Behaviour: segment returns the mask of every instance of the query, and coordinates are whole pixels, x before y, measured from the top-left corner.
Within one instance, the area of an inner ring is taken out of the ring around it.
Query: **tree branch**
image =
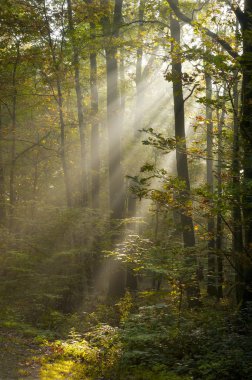
[[[189,94],[183,101],[184,103],[191,97],[194,92],[194,91],[198,86],[198,84],[196,83],[191,90]]]
[[[210,37],[215,41],[220,44],[223,48],[231,57],[235,59],[239,57],[239,54],[233,49],[229,43],[220,37],[215,33],[211,31],[207,28],[205,27],[201,27],[202,32],[203,31]],[[183,13],[181,11],[177,5],[174,0],[167,0],[171,8],[177,17],[182,21],[192,26],[193,26],[193,20],[187,16]]]
[[[36,146],[41,146],[41,141],[42,141],[47,138],[50,134],[51,132],[47,133],[46,135],[39,139],[39,141],[38,141],[25,149],[15,156],[17,157],[14,158],[14,162],[15,162],[23,155],[34,148]]]

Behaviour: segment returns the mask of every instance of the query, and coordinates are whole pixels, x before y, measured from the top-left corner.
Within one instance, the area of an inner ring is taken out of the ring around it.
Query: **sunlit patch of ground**
[[[40,379],[43,380],[62,380],[66,379],[81,380],[91,380],[91,378],[87,377],[83,374],[83,365],[77,363],[72,360],[68,359],[68,360],[61,358],[62,359],[58,359],[51,363],[47,363],[43,365],[40,371]]]
[[[22,335],[15,332],[4,329],[0,329],[0,380],[22,380],[24,379],[29,380],[33,380],[40,379],[39,374],[39,370],[40,366],[39,362],[38,357],[42,355],[41,349],[33,342],[33,338],[28,337],[28,338]]]

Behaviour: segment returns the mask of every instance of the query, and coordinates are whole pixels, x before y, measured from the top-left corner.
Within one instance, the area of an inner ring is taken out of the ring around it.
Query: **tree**
[[[172,65],[172,77],[173,89],[174,109],[175,127],[176,149],[177,170],[178,178],[185,182],[185,190],[180,193],[181,196],[185,202],[190,200],[190,184],[187,157],[187,153],[185,129],[184,100],[183,95],[182,68],[180,46],[180,24],[171,14],[170,24],[172,43],[171,47]],[[189,249],[195,247],[195,238],[192,217],[182,212],[180,216],[182,229],[184,247]],[[194,284],[187,285],[187,293],[189,306],[195,306],[199,305],[199,288],[197,283],[197,279],[194,279]],[[195,256],[189,254],[186,260],[187,264],[195,266],[196,262]]]
[[[213,195],[214,186],[213,181],[213,124],[212,107],[211,103],[212,99],[212,79],[206,68],[205,76],[206,88],[206,112],[207,134],[207,186],[208,184],[210,194]],[[213,216],[208,217],[208,235],[209,233],[208,242],[208,264],[207,291],[209,296],[216,296],[216,289],[215,282],[216,278],[215,274],[216,270],[215,255],[215,235],[214,231],[215,225]]]
[[[77,104],[78,122],[79,126],[81,161],[80,168],[81,166],[81,182],[80,186],[81,202],[80,202],[83,206],[87,206],[88,197],[87,184],[87,164],[85,134],[86,126],[86,122],[84,117],[83,104],[83,97],[81,84],[80,77],[80,65],[79,50],[76,39],[76,34],[73,17],[72,4],[72,0],[67,0],[69,30],[70,36],[73,55],[74,78],[75,80],[75,88]]]
[[[118,50],[117,45],[119,34],[120,25],[122,20],[122,0],[115,0],[114,6],[113,19],[112,23],[110,22],[109,9],[109,4],[108,0],[101,0],[101,4],[103,7],[105,13],[102,19],[103,32],[106,39],[105,53],[106,59],[107,89],[107,121],[109,141],[109,189],[110,209],[111,207],[113,217],[119,219],[123,217],[124,209],[124,181],[121,163],[122,156],[121,151],[121,135],[122,127],[120,117],[120,96],[118,80],[119,75],[117,54]]]
[[[66,202],[68,207],[72,207],[72,194],[70,182],[70,177],[68,164],[67,157],[65,135],[65,129],[66,129],[64,116],[63,103],[63,95],[61,79],[62,79],[62,74],[60,68],[62,56],[62,49],[64,34],[61,35],[60,47],[55,44],[52,37],[52,31],[48,14],[47,6],[45,0],[43,3],[43,14],[44,18],[47,37],[47,41],[52,62],[52,69],[55,76],[56,86],[56,92],[57,94],[55,98],[58,108],[58,113],[60,129],[60,143],[61,147],[60,150],[60,154],[62,165],[63,170],[65,187],[66,197]],[[56,49],[60,50],[59,51],[59,56],[57,57]]]
[[[5,178],[4,171],[3,152],[3,134],[2,115],[2,105],[0,102],[0,225],[4,226],[6,223],[6,212],[5,193]]]
[[[91,49],[89,57],[90,67],[90,87],[91,109],[91,184],[92,206],[94,208],[99,208],[100,202],[99,198],[101,189],[100,176],[100,133],[99,126],[100,126],[98,117],[99,101],[97,77],[98,76],[97,69],[97,59],[96,46],[91,46],[90,50]],[[92,0],[87,0],[88,7],[89,11],[90,20],[90,40],[93,45],[96,40],[96,27],[95,22],[91,20],[94,16],[93,13],[92,4]]]

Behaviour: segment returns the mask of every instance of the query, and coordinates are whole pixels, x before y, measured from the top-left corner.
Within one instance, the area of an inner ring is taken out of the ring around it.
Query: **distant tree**
[[[86,0],[88,7],[88,12],[90,20],[89,27],[90,25],[90,52],[89,56],[90,70],[90,90],[91,112],[91,187],[92,207],[96,209],[99,208],[100,202],[101,183],[100,176],[100,168],[101,164],[100,153],[101,148],[100,143],[100,125],[98,117],[99,104],[98,83],[98,78],[96,38],[96,25],[94,21],[94,12],[96,11],[94,2],[91,0]]]
[[[62,78],[63,74],[61,70],[62,51],[62,47],[64,43],[64,39],[65,37],[63,31],[60,37],[60,41],[54,42],[52,32],[52,27],[50,23],[49,11],[45,0],[43,3],[42,16],[44,20],[45,30],[45,34],[47,45],[48,50],[48,54],[50,54],[51,65],[51,69],[55,77],[56,87],[56,99],[58,110],[58,114],[60,130],[60,156],[63,170],[65,189],[67,206],[70,207],[72,206],[72,194],[68,158],[67,160],[66,139],[66,127],[64,111],[63,106],[64,100],[64,96],[62,86]],[[63,10],[59,17],[63,18]]]
[[[207,73],[207,67],[205,72],[206,92],[206,110],[207,144],[207,174],[206,176],[210,194],[213,195],[214,186],[213,179],[213,122],[212,107],[211,103],[212,99],[212,79],[210,73]],[[216,266],[215,243],[215,234],[214,227],[215,229],[214,217],[210,216],[208,219],[208,227],[207,225],[209,235],[208,239],[208,264],[207,291],[209,296],[216,296],[216,285],[215,287],[216,279]]]
[[[80,54],[76,39],[76,33],[73,16],[72,4],[72,0],[67,0],[68,19],[69,29],[72,51],[72,58],[74,71],[75,87],[77,106],[78,121],[80,140],[80,153],[81,158],[80,162],[81,174],[80,193],[81,195],[80,204],[87,207],[88,197],[87,174],[87,166],[86,159],[87,161],[86,142],[86,127],[87,121],[85,120],[83,106],[83,98],[82,87],[80,77]]]

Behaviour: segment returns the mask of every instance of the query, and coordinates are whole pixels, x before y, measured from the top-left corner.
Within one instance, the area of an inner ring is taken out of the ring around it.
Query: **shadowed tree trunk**
[[[206,106],[207,140],[207,183],[210,194],[212,195],[214,190],[213,185],[213,130],[212,111],[212,107],[210,103],[212,99],[212,80],[210,75],[205,71],[206,93],[206,99],[207,101]],[[215,225],[213,216],[209,216],[208,219],[207,228],[209,237],[208,238],[208,267],[207,288],[207,292],[209,296],[216,296],[216,256],[214,251],[215,247],[214,231]],[[212,210],[212,201],[210,201],[210,207]]]
[[[52,38],[51,33],[51,29],[50,24],[47,13],[46,5],[45,0],[43,6],[44,11],[44,15],[46,24],[48,42],[52,60],[53,68],[55,76],[57,94],[55,98],[57,102],[59,119],[60,133],[60,156],[62,165],[64,180],[65,189],[66,197],[66,202],[68,207],[72,207],[72,202],[70,181],[69,170],[66,155],[65,130],[65,125],[63,109],[63,98],[61,82],[60,75],[59,61],[56,56],[55,49]]]
[[[104,36],[107,38],[105,51],[106,59],[107,89],[107,117],[109,152],[109,193],[110,207],[112,211],[112,216],[117,219],[122,219],[124,212],[124,181],[121,163],[121,142],[122,124],[120,116],[121,107],[120,106],[120,101],[119,80],[118,82],[119,73],[117,55],[118,49],[116,40],[119,35],[119,30],[122,19],[122,6],[123,0],[115,0],[113,17],[113,21],[111,24],[108,12],[109,12],[109,4],[108,0],[101,0],[101,4],[103,5],[105,12],[102,22]]]
[[[91,153],[92,185],[91,184],[92,192],[92,208],[99,208],[100,182],[100,141],[99,132],[98,109],[98,98],[97,75],[97,57],[95,52],[90,52],[90,77],[91,99],[91,112],[92,116],[91,137]],[[90,23],[91,37],[95,39],[95,27],[94,23]]]
[[[89,55],[90,71],[90,90],[91,112],[91,200],[93,209],[98,209],[100,205],[100,192],[101,188],[100,177],[100,168],[101,164],[100,155],[100,124],[98,119],[99,99],[97,78],[98,80],[97,65],[97,58],[96,47],[92,46],[96,38],[96,26],[93,20],[94,16],[94,4],[93,0],[85,0],[88,7],[88,13],[90,21],[90,38],[91,44],[90,48],[91,50]]]
[[[74,70],[75,88],[77,104],[78,122],[79,128],[81,160],[81,170],[80,199],[80,204],[85,207],[88,203],[87,169],[86,156],[86,151],[85,134],[86,126],[83,109],[83,97],[80,79],[80,61],[78,47],[76,42],[72,8],[72,0],[67,0],[68,15],[69,31],[70,33],[73,57],[72,56]]]
[[[13,93],[12,98],[11,123],[11,140],[12,138],[11,146],[10,168],[9,191],[9,203],[10,207],[9,212],[9,227],[12,231],[14,220],[13,222],[14,212],[14,208],[16,200],[15,191],[15,175],[16,153],[16,139],[17,107],[17,96],[16,81],[17,69],[20,57],[19,44],[16,44],[16,56],[13,68],[12,75],[12,89]]]
[[[139,46],[138,46],[136,54],[137,54],[136,67],[136,75],[135,79],[136,87],[136,103],[135,116],[134,131],[135,137],[139,138],[139,131],[137,130],[141,129],[141,124],[139,127],[139,121],[140,117],[139,116],[141,113],[141,107],[143,103],[142,95],[143,96],[144,96],[144,92],[142,90],[143,83],[142,82],[142,70],[143,50],[141,34],[141,33],[143,29],[144,7],[144,1],[140,0],[139,5],[138,16],[139,20],[138,37],[138,42]]]
[[[222,252],[223,246],[223,234],[222,211],[222,157],[223,153],[222,134],[223,127],[224,123],[225,111],[225,100],[222,106],[222,111],[220,116],[219,114],[219,110],[217,110],[218,132],[218,145],[217,150],[218,148],[217,177],[218,204],[218,208],[216,224],[216,241],[217,263],[217,296],[219,300],[223,297],[223,284],[224,280],[223,269],[223,256]],[[224,97],[225,95],[225,87],[224,89]]]
[[[183,91],[182,76],[182,70],[181,55],[179,51],[180,47],[180,23],[171,15],[170,20],[170,24],[172,43],[171,49],[172,63],[172,73],[173,93],[174,105],[175,127],[175,135],[177,143],[176,151],[177,169],[178,178],[185,182],[186,189],[180,193],[180,197],[186,202],[190,197],[190,184],[186,148],[185,123]],[[196,258],[191,252],[187,253],[186,262],[188,266],[195,267],[195,277],[186,283],[186,290],[189,307],[193,307],[199,305],[199,299],[200,295],[199,286],[196,277]],[[184,247],[189,249],[195,247],[195,238],[192,217],[183,212],[181,214],[181,223]]]
[[[136,62],[135,83],[136,87],[135,102],[135,108],[134,123],[133,128],[134,128],[133,132],[135,140],[134,143],[138,143],[140,136],[139,129],[141,129],[141,121],[142,119],[141,110],[144,99],[143,100],[144,95],[144,91],[142,91],[143,84],[142,81],[142,67],[143,49],[141,37],[141,33],[143,28],[144,8],[144,1],[140,0],[139,4],[138,15],[139,20],[138,35],[138,43],[139,45],[136,52]],[[132,217],[136,216],[136,197],[129,189],[128,202],[127,207],[129,216]],[[129,180],[128,186],[130,189],[131,183]]]
[[[0,225],[5,225],[6,223],[6,214],[5,195],[5,184],[4,179],[5,181],[4,174],[4,169],[3,154],[2,150],[3,146],[3,139],[2,141],[3,135],[2,115],[2,108],[0,103]]]
[[[101,21],[103,29],[103,33],[106,39],[105,44],[106,69],[107,81],[107,121],[108,133],[109,155],[109,201],[113,219],[122,219],[124,215],[124,203],[125,199],[124,190],[124,181],[121,162],[121,149],[122,121],[120,116],[121,110],[119,84],[119,70],[117,54],[118,53],[117,40],[122,19],[122,8],[123,0],[115,0],[112,21],[110,23],[109,10],[109,0],[101,0],[101,4],[103,8],[104,14]],[[108,296],[112,299],[117,299],[125,294],[125,286],[126,274],[124,269],[120,267],[119,263],[111,261],[111,270],[109,282]]]

